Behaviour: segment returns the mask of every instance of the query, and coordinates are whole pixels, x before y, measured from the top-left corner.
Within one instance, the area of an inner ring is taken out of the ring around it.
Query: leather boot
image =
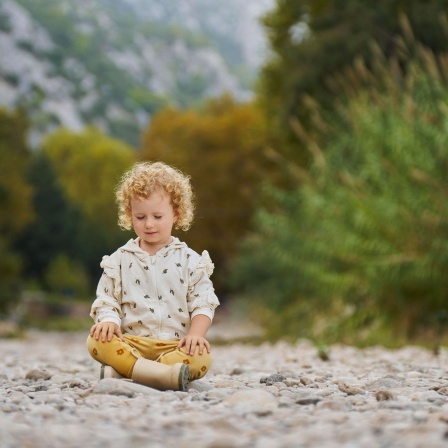
[[[134,366],[132,376],[132,380],[137,383],[144,385],[160,390],[175,390],[186,391],[189,380],[189,366],[185,364],[179,363],[172,366],[167,365],[154,361],[143,358],[138,358]]]

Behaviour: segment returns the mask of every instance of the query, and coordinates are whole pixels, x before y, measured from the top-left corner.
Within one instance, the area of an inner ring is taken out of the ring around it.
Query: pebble
[[[378,401],[395,400],[396,398],[394,394],[387,390],[381,390],[377,392],[376,391],[375,396],[377,400]]]
[[[183,445],[198,448],[251,447],[259,448],[278,447],[359,447],[366,446],[446,447],[448,439],[448,351],[442,347],[436,357],[432,352],[416,347],[389,350],[379,347],[361,349],[340,345],[330,347],[331,357],[325,361],[318,356],[313,344],[305,340],[254,345],[238,343],[213,346],[213,365],[206,378],[190,383],[187,392],[159,391],[128,381],[113,379],[98,380],[100,367],[86,352],[84,334],[71,334],[30,332],[24,340],[0,339],[2,362],[0,366],[0,447],[29,446],[35,447],[62,446],[66,448],[141,446],[161,447]]]
[[[263,383],[269,385],[274,383],[281,382],[287,379],[287,378],[279,374],[273,374],[269,376],[264,378],[262,378],[260,379],[260,383]]]
[[[278,406],[278,402],[276,398],[271,394],[263,390],[245,390],[236,392],[224,399],[223,403],[229,406],[233,406],[242,404],[247,405],[254,406],[258,408],[270,408]]]
[[[40,379],[46,380],[50,379],[52,375],[47,371],[44,369],[30,369],[32,370],[28,371],[25,377],[26,379],[35,380],[33,381],[42,380]]]

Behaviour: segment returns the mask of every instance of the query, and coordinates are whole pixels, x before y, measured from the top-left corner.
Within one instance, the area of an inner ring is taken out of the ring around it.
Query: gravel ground
[[[221,346],[213,345],[214,364],[207,377],[192,384],[188,392],[161,392],[126,381],[111,379],[98,381],[99,368],[85,350],[85,334],[30,332],[24,340],[0,340],[1,365],[0,370],[0,447],[214,447],[357,447],[448,447],[448,351],[443,350],[437,355],[416,347],[407,347],[393,352],[379,347],[361,350],[347,346],[332,346],[329,361],[320,359],[314,346],[305,340],[292,344],[285,343],[254,345],[237,343]]]

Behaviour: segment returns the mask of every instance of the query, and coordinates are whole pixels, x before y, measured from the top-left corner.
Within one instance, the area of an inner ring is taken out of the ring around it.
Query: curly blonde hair
[[[188,230],[192,223],[194,216],[194,197],[190,181],[190,176],[185,175],[181,171],[162,162],[138,162],[129,170],[123,175],[116,189],[116,199],[119,210],[119,216],[118,223],[121,228],[127,230],[132,229],[132,216],[131,201],[135,198],[147,198],[155,191],[161,188],[170,196],[173,207],[178,216],[175,225],[176,229]]]

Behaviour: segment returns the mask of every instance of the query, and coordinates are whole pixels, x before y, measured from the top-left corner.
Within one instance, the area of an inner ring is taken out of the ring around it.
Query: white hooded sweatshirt
[[[219,302],[210,279],[214,266],[206,250],[200,255],[173,236],[173,241],[152,256],[139,247],[139,238],[130,240],[110,256],[104,256],[101,265],[104,271],[97,288],[97,297],[92,306],[90,315],[97,322],[114,322],[121,327],[122,333],[148,337],[163,340],[172,340],[180,338],[188,334],[192,318],[199,314],[204,314],[212,320]]]

